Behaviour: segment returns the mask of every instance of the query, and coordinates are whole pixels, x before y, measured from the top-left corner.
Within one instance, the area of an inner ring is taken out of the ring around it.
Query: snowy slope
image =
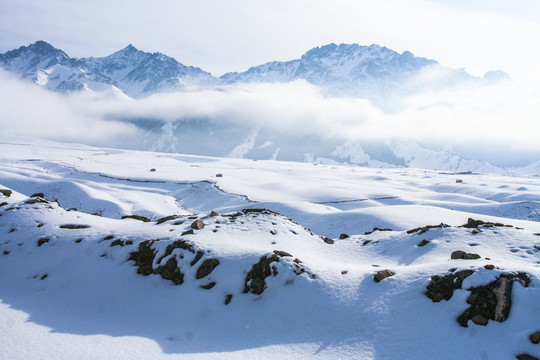
[[[2,356],[11,359],[162,359],[314,358],[327,359],[477,358],[506,359],[525,353],[538,357],[540,350],[528,337],[540,329],[538,318],[540,289],[540,217],[540,187],[536,177],[482,174],[457,174],[413,169],[377,169],[270,161],[256,161],[104,149],[32,139],[3,137],[0,142],[0,319]],[[472,304],[488,300],[502,306],[504,295],[512,294],[510,313],[483,326],[468,320],[463,327],[456,319]],[[435,275],[455,277],[463,270],[471,270],[459,283],[453,288],[447,301],[432,302]],[[497,290],[498,301],[482,294],[467,298],[483,284],[512,284],[509,291]],[[475,260],[450,259],[456,249],[480,255]],[[386,268],[395,274],[377,283],[373,276]],[[372,231],[374,227],[394,231]]]

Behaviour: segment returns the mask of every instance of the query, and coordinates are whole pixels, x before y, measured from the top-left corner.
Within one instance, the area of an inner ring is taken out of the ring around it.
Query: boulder
[[[459,250],[452,252],[451,257],[451,259],[457,259],[470,260],[479,259],[480,257],[480,255],[472,253],[467,253],[463,251]]]
[[[196,279],[200,279],[205,277],[209,275],[220,263],[219,260],[215,259],[205,259],[198,269],[196,275]]]
[[[384,279],[395,275],[395,273],[387,269],[377,272],[374,276],[374,281],[378,283]]]
[[[532,343],[537,344],[540,342],[540,331],[536,331],[536,332],[530,335],[529,338]]]
[[[10,197],[12,193],[12,190],[6,189],[0,189],[0,194],[1,194],[6,197]]]
[[[191,228],[196,230],[200,230],[204,228],[204,222],[200,219],[196,219],[190,226]]]

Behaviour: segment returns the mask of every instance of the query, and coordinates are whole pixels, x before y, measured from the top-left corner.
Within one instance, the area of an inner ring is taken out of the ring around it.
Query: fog
[[[137,119],[147,119],[178,124],[195,119],[204,119],[210,126],[257,128],[317,142],[389,141],[393,139],[411,139],[435,150],[448,150],[467,158],[491,162],[500,166],[512,166],[525,165],[540,159],[540,143],[537,139],[540,115],[540,96],[538,92],[514,81],[505,81],[494,84],[471,83],[443,88],[432,87],[409,95],[387,95],[374,101],[360,98],[334,98],[326,96],[318,88],[303,81],[281,84],[246,84],[155,95],[135,100],[114,92],[100,93],[81,92],[68,95],[52,93],[16,79],[0,71],[0,122],[4,133],[78,142],[93,145],[127,148],[138,147],[136,139],[143,139],[147,130],[136,127]]]

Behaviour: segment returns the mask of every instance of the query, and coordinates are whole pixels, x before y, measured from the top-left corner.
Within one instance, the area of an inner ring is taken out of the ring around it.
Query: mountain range
[[[218,78],[199,68],[182,64],[173,58],[160,53],[149,53],[136,49],[132,44],[106,57],[71,58],[63,51],[42,40],[29,45],[0,54],[0,67],[50,90],[62,92],[69,92],[82,90],[101,91],[109,89],[118,89],[131,97],[138,98],[161,92],[168,92],[201,87],[241,83],[266,82],[288,82],[302,79],[323,89],[325,94],[331,96],[363,96],[391,92],[415,91],[419,87],[434,86],[449,86],[466,81],[493,81],[508,76],[500,71],[486,73],[484,79],[476,78],[462,69],[457,70],[446,68],[433,60],[415,56],[409,51],[400,53],[379,45],[361,46],[357,44],[330,44],[311,49],[298,59],[284,62],[275,61],[252,67],[242,73],[230,72]],[[418,82],[419,76],[428,69],[436,69],[438,82],[431,78]]]
[[[302,80],[320,88],[325,97],[363,97],[375,102],[384,98],[387,104],[389,96],[455,86],[467,82],[489,84],[509,77],[502,71],[489,72],[481,78],[470,75],[463,69],[449,69],[432,60],[416,56],[407,51],[400,53],[378,45],[362,46],[355,44],[330,44],[311,49],[298,59],[284,62],[276,61],[253,67],[241,73],[233,72],[217,77],[197,67],[187,66],[164,54],[143,52],[130,45],[106,57],[71,58],[63,51],[43,41],[0,54],[0,67],[43,88],[61,93],[113,91],[138,99],[159,93],[186,91],[194,89],[223,89],[234,84],[257,83],[284,83]],[[342,139],[323,139],[296,132],[278,131],[272,127],[248,123],[232,125],[224,121],[219,114],[214,117],[195,116],[191,118],[179,116],[173,120],[156,117],[110,114],[109,119],[133,124],[140,130],[141,136],[130,140],[131,148],[143,150],[254,159],[286,160],[330,164],[350,164],[381,167],[415,167],[460,172],[468,171],[501,172],[505,170],[473,156],[468,158],[407,140],[395,139],[388,141],[346,141]]]

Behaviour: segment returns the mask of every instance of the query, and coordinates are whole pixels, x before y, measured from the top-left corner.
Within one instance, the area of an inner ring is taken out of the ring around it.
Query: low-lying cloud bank
[[[453,151],[465,157],[488,161],[502,166],[523,165],[539,160],[538,121],[540,117],[540,94],[509,80],[489,85],[474,83],[437,90],[428,90],[411,95],[389,96],[372,101],[356,98],[333,98],[324,96],[318,88],[304,81],[281,84],[245,84],[156,95],[136,100],[115,93],[76,93],[68,96],[51,93],[15,79],[4,72],[0,72],[0,122],[3,132],[116,147],[131,147],[133,137],[144,137],[144,132],[126,120],[149,119],[175,123],[197,119],[202,119],[223,126],[270,129],[278,133],[303,135],[321,141],[327,140],[348,142],[361,141],[386,141],[397,138],[414,140],[433,148]]]

